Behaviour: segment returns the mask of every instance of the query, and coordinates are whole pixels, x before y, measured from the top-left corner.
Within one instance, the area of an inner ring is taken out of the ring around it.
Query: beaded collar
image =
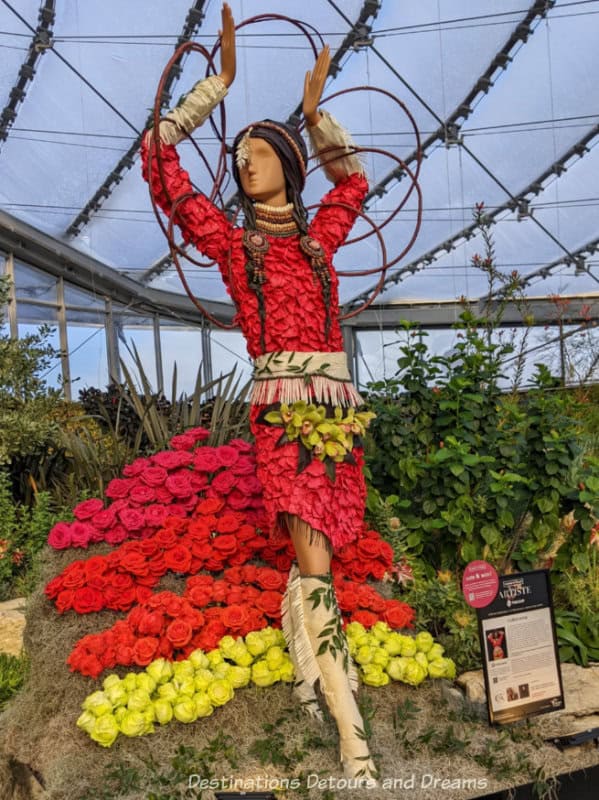
[[[256,217],[256,229],[265,234],[275,237],[287,237],[295,235],[299,232],[297,225],[293,217],[293,204],[289,203],[282,207],[266,205],[262,203],[256,202],[254,206]]]

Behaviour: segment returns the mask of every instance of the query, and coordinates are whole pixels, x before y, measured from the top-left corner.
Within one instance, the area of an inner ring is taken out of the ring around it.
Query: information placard
[[[500,576],[497,595],[491,604],[477,610],[489,717],[490,723],[508,723],[531,716],[564,708],[563,690],[555,630],[549,575],[547,569]]]

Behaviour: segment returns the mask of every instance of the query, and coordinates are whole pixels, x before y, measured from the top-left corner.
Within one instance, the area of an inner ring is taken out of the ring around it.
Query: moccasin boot
[[[352,668],[346,640],[330,574],[319,576],[303,576],[299,578],[303,602],[304,623],[320,672],[320,687],[331,714],[336,722],[340,739],[340,755],[346,778],[376,779],[376,769],[370,756],[362,719],[352,688]]]

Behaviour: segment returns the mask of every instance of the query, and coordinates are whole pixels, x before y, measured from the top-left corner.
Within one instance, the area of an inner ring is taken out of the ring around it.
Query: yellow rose
[[[207,656],[201,649],[193,650],[188,659],[194,668],[196,670],[206,668],[209,666],[209,662]]]
[[[389,661],[390,655],[388,651],[384,647],[380,647],[375,650],[371,663],[374,665],[377,665],[384,669]]]
[[[274,670],[279,669],[283,662],[283,651],[281,647],[275,645],[269,648],[265,656],[268,667],[270,670]]]
[[[186,700],[176,703],[173,708],[174,717],[181,722],[188,724],[194,722],[198,716],[194,701],[190,698],[184,699]]]
[[[247,634],[245,638],[245,643],[248,650],[253,657],[259,656],[266,652],[268,646],[262,634],[265,631],[254,631]]]
[[[134,737],[143,735],[146,731],[147,724],[144,716],[142,712],[135,710],[126,710],[119,723],[119,726],[122,733],[129,737]]]
[[[152,694],[156,688],[157,682],[150,675],[145,672],[142,672],[137,675],[137,688],[145,691],[149,694]]]
[[[130,693],[127,704],[128,709],[132,711],[143,711],[151,703],[149,694],[141,689],[137,689]]]
[[[158,684],[164,683],[170,679],[172,675],[172,663],[163,658],[159,658],[150,663],[146,668],[147,674]]]
[[[386,685],[390,682],[390,678],[388,674],[384,672],[380,665],[374,664],[366,664],[361,668],[362,679],[365,684],[378,687]]]
[[[158,696],[162,699],[166,700],[170,702],[174,701],[178,694],[177,689],[172,682],[167,682],[167,683],[160,685],[157,690]]]
[[[241,688],[248,685],[251,678],[251,670],[249,666],[244,666],[235,665],[231,669],[226,679],[230,682],[234,689]]]
[[[277,680],[276,673],[271,671],[268,666],[266,660],[262,659],[253,664],[251,669],[252,677],[252,682],[258,686],[266,687],[274,684]]]
[[[111,703],[113,708],[126,705],[128,700],[128,693],[121,684],[120,679],[118,684],[114,684],[104,691]]]
[[[92,713],[97,717],[112,713],[113,708],[112,704],[106,693],[102,691],[96,691],[88,696],[83,703],[83,709]]]
[[[205,717],[209,716],[214,712],[214,708],[207,693],[205,692],[199,692],[194,695],[192,699],[194,703],[195,709],[198,717]]]
[[[104,714],[96,719],[93,729],[89,733],[92,739],[104,747],[110,747],[119,735],[119,727],[116,720],[112,714]]]
[[[85,710],[79,717],[77,720],[76,725],[83,730],[90,734],[94,727],[96,722],[97,718],[91,711]]]
[[[156,699],[153,703],[156,720],[162,725],[169,723],[173,717],[173,709],[171,704],[167,700],[161,699]]]
[[[232,699],[234,695],[234,691],[232,686],[228,680],[224,679],[219,679],[212,682],[207,689],[207,694],[212,704],[216,706],[224,705]]]
[[[402,635],[394,631],[389,636],[383,645],[384,649],[392,656],[398,656],[401,654],[402,644]]]
[[[205,691],[210,684],[214,679],[214,675],[212,671],[208,669],[203,668],[196,671],[194,681],[195,691]]]

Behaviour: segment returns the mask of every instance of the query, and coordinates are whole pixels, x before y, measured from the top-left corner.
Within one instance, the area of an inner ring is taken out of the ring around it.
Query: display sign
[[[478,560],[469,563],[464,570],[462,581],[462,590],[467,604],[475,608],[482,608],[487,606],[494,600],[497,595],[499,584],[499,577],[494,567],[486,561]]]
[[[477,609],[489,718],[490,723],[505,723],[564,708],[563,689],[559,662],[548,570],[540,570],[499,577],[499,587],[495,599],[483,608]]]

